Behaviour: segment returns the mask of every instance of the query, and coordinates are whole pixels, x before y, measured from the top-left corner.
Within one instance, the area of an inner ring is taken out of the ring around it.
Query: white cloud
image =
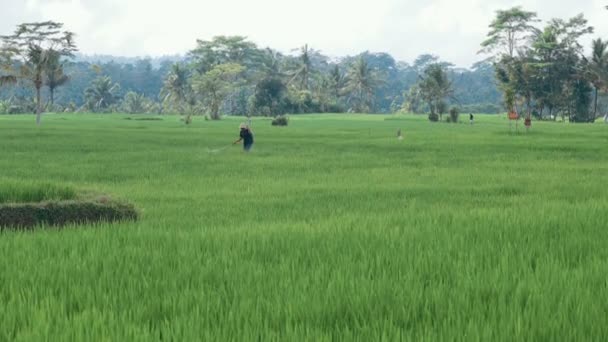
[[[216,35],[244,35],[262,46],[270,46],[285,52],[307,43],[313,47],[333,56],[358,53],[365,50],[389,52],[399,59],[410,61],[422,53],[434,53],[461,66],[466,66],[481,58],[476,53],[496,10],[517,5],[523,2],[514,0],[431,0],[423,2],[416,0],[311,0],[305,1],[283,0],[99,0],[0,0],[0,34],[9,33],[16,24],[27,21],[51,19],[64,22],[67,28],[77,33],[77,42],[82,52],[124,55],[154,55],[183,53],[194,47],[196,38],[208,39]],[[608,33],[608,12],[602,8],[606,5],[600,0],[562,1],[559,5],[549,0],[527,0],[522,5],[527,9],[537,11],[542,18],[567,17],[583,12],[595,27],[598,35],[606,37]]]

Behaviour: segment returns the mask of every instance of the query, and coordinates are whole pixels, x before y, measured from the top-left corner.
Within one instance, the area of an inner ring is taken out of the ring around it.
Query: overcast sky
[[[53,20],[65,23],[67,29],[75,32],[80,51],[87,54],[109,54],[126,56],[179,54],[194,48],[196,38],[207,39],[217,35],[243,35],[264,47],[268,46],[286,52],[305,43],[329,56],[353,55],[366,50],[376,52],[388,52],[399,60],[410,62],[420,53],[433,53],[464,68],[481,59],[476,53],[496,10],[521,5],[526,9],[536,11],[543,20],[557,17],[568,18],[582,12],[596,29],[595,35],[608,38],[608,11],[603,9],[608,1],[592,0],[399,0],[123,0],[0,0],[0,34],[9,34],[17,24],[30,21]]]

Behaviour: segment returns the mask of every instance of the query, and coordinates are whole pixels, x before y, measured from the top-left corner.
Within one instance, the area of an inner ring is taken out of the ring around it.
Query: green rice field
[[[0,203],[69,199],[81,191],[103,193],[134,204],[141,213],[139,222],[0,231],[0,341],[488,341],[608,341],[608,125],[534,122],[530,132],[511,133],[506,117],[477,115],[475,124],[429,123],[425,116],[341,115],[292,116],[289,127],[272,127],[267,119],[253,119],[256,143],[251,154],[230,143],[238,138],[238,117],[214,122],[197,117],[189,128],[175,116],[163,116],[158,120],[137,120],[138,116],[73,114],[44,116],[41,128],[35,126],[33,116],[0,116]],[[401,128],[404,140],[395,138]]]

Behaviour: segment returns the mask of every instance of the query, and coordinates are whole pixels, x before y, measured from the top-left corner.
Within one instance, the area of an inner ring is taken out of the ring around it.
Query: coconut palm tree
[[[107,76],[102,77],[99,77],[92,81],[91,85],[85,90],[85,97],[86,105],[90,110],[97,111],[105,109],[114,104],[119,100],[117,95],[120,88],[118,84],[112,82],[111,78]]]
[[[267,47],[261,55],[261,63],[260,68],[264,78],[282,78],[286,75],[282,72],[282,68],[281,64],[283,59],[283,55],[279,52],[273,50]]]
[[[599,90],[600,91],[608,86],[608,41],[604,41],[600,38],[592,41],[592,55],[590,59],[586,60],[586,74],[588,75],[589,81],[594,85],[594,119],[597,115],[598,97]]]
[[[330,91],[335,100],[338,100],[342,95],[342,88],[344,88],[345,78],[338,65],[336,65],[331,69],[329,78],[330,84]]]
[[[171,69],[165,78],[161,92],[161,96],[162,102],[176,107],[180,113],[185,112],[185,105],[189,104],[192,92],[191,86],[189,82],[189,73],[187,69],[179,64],[177,63],[172,65]]]
[[[311,55],[313,51],[305,44],[300,50],[301,54],[298,58],[298,63],[296,69],[290,73],[291,78],[289,82],[291,84],[296,82],[300,90],[308,90],[309,86],[309,79],[312,72],[312,64]]]
[[[374,69],[370,67],[366,59],[362,57],[360,57],[351,65],[347,73],[345,85],[344,89],[346,94],[348,94],[348,101],[351,105],[352,111],[363,113],[372,111],[374,106],[374,94],[375,90],[382,82],[380,78]]]
[[[126,112],[130,114],[137,114],[146,113],[150,108],[150,100],[146,98],[143,94],[135,93],[137,92],[130,91],[124,96],[122,104],[122,109]]]
[[[51,106],[55,105],[54,104],[54,98],[55,90],[59,87],[66,84],[70,79],[64,72],[64,66],[61,60],[61,55],[53,51],[49,53],[47,64],[47,69],[45,73],[45,77],[44,84],[49,88],[50,102]]]
[[[50,21],[45,22],[25,23],[17,26],[14,34],[6,36],[0,36],[2,43],[2,54],[20,65],[15,72],[16,77],[29,81],[34,88],[36,93],[36,123],[40,125],[42,112],[41,89],[43,86],[48,63],[51,57],[56,54],[66,57],[72,57],[74,52],[77,50],[74,42],[74,33],[62,30],[64,24]]]

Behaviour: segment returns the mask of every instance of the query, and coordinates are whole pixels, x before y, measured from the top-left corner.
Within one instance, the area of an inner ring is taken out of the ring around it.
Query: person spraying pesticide
[[[249,152],[253,146],[254,140],[253,134],[249,127],[249,126],[244,123],[243,122],[240,126],[240,138],[232,144],[237,144],[241,142],[243,142],[243,147],[245,152]]]

